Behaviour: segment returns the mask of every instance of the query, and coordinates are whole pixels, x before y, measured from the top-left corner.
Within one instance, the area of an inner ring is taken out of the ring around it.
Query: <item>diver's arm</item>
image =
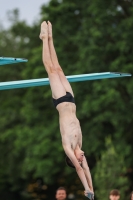
[[[66,146],[63,145],[64,150],[66,154],[69,158],[75,167],[77,173],[84,187],[85,191],[90,191],[91,193],[91,189],[89,187],[85,174],[83,169],[80,165],[76,157],[75,156],[75,155],[72,149],[70,148],[72,147]]]
[[[85,155],[82,162],[82,168],[83,166],[84,173],[86,177],[89,187],[93,193],[93,187],[92,180],[90,172],[87,161],[86,160]]]

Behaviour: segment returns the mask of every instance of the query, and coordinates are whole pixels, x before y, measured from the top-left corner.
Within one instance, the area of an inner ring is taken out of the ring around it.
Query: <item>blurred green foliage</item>
[[[101,159],[97,160],[97,163],[95,169],[94,179],[94,183],[97,188],[96,192],[96,196],[100,199],[104,198],[108,199],[111,188],[120,188],[120,193],[122,198],[124,197],[124,193],[126,193],[128,189],[128,179],[126,175],[127,171],[125,164],[125,160],[124,159],[123,154],[119,154],[117,153],[115,148],[113,145],[110,137],[107,137],[105,143],[106,147],[106,151],[103,151],[101,157]],[[101,186],[102,184],[102,188],[101,190]]]
[[[11,26],[8,30],[0,29],[0,56],[23,57],[29,60],[26,64],[21,63],[12,65],[1,66],[0,81],[6,81],[26,79],[47,77],[42,61],[42,44],[39,38],[40,23],[44,20],[50,20],[53,25],[53,29],[54,41],[60,63],[66,75],[111,71],[117,71],[133,73],[133,49],[132,45],[133,35],[133,2],[128,0],[114,0],[110,1],[102,0],[88,1],[70,0],[51,0],[48,5],[43,5],[41,9],[40,20],[29,27],[25,21],[20,21],[16,9],[12,14],[11,18],[12,22]],[[0,91],[0,194],[2,200],[13,199],[50,199],[54,198],[55,191],[58,186],[62,185],[67,187],[69,192],[75,194],[75,199],[86,199],[83,195],[83,187],[74,171],[66,167],[64,160],[65,156],[62,148],[58,122],[58,114],[52,104],[50,86]],[[77,115],[81,124],[83,135],[83,146],[94,181],[94,186],[96,198],[105,200],[108,196],[108,191],[116,187],[122,192],[121,200],[125,198],[132,188],[133,180],[133,158],[132,154],[133,148],[133,130],[132,126],[133,122],[133,114],[132,110],[133,102],[132,93],[133,83],[132,78],[123,78],[121,79],[111,79],[76,83],[72,83],[77,105]],[[107,143],[109,137],[111,142]],[[110,179],[112,184],[108,184]],[[106,177],[106,175],[109,169],[109,173]]]

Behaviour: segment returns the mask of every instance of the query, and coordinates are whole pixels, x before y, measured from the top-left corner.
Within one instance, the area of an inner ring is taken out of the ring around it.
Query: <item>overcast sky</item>
[[[50,1],[48,0],[0,0],[0,21],[4,27],[5,28],[9,27],[10,25],[10,24],[7,17],[7,12],[13,10],[13,9],[18,8],[20,12],[20,19],[24,19],[28,22],[27,23],[31,25],[35,20],[39,18],[40,7],[44,4],[48,3]]]

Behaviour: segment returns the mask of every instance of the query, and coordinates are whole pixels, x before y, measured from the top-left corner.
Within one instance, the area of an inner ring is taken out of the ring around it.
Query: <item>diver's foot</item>
[[[45,20],[44,22],[42,22],[41,26],[40,35],[39,36],[42,41],[44,38],[48,38],[48,26]]]
[[[90,200],[94,200],[94,193],[93,193],[89,191],[85,191],[84,193],[86,197],[90,199]]]
[[[50,21],[48,21],[48,38],[51,39],[52,39],[52,25]]]

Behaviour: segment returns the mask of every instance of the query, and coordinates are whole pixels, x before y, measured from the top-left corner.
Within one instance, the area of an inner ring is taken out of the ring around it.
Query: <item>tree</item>
[[[101,199],[105,200],[109,198],[109,193],[112,189],[116,189],[120,190],[121,195],[121,199],[125,199],[127,190],[128,189],[129,181],[126,175],[127,171],[124,158],[122,154],[118,154],[116,151],[116,149],[113,144],[111,138],[107,137],[105,143],[106,147],[106,151],[102,152],[101,157],[97,162],[95,169],[95,173],[94,178],[96,188],[96,192],[95,192],[97,199]]]

